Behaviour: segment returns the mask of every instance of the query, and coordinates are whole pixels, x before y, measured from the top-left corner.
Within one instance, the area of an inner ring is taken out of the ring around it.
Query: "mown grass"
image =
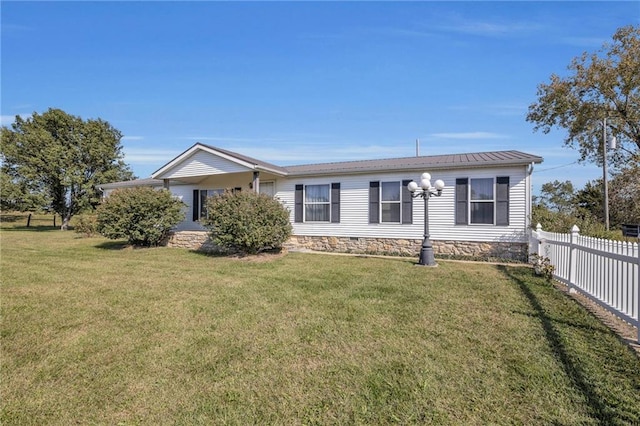
[[[211,257],[181,249],[132,249],[98,238],[81,238],[70,232],[5,228],[0,231],[2,295],[2,405],[1,424],[572,424],[640,424],[640,360],[588,312],[523,267],[443,262],[435,269],[415,267],[412,260],[382,259],[292,253],[264,263]]]

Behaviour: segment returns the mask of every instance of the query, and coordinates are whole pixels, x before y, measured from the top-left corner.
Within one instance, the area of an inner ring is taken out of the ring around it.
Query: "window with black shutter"
[[[386,181],[388,182],[372,181],[369,184],[369,223],[393,223],[412,224],[412,219],[413,201],[411,192],[407,188],[408,183],[412,180],[405,180],[401,181]]]
[[[455,225],[480,224],[502,226],[509,226],[509,176],[500,176],[495,178],[460,178],[456,179],[455,208]]]

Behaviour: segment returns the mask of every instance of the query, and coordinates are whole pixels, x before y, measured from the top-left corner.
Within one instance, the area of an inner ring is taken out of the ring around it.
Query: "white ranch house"
[[[226,189],[258,191],[276,197],[289,211],[294,235],[287,244],[289,248],[362,253],[391,253],[413,255],[419,252],[422,240],[424,207],[421,199],[413,199],[406,185],[414,179],[418,183],[422,172],[430,172],[434,179],[442,179],[446,185],[441,197],[432,197],[429,203],[429,221],[431,237],[436,255],[453,255],[526,259],[531,214],[531,176],[534,164],[542,163],[541,157],[517,151],[506,151],[339,162],[281,167],[237,153],[201,143],[197,143],[152,174],[151,178],[101,185],[105,196],[120,187],[149,186],[168,189],[185,203],[185,220],[178,225],[168,245],[201,249],[208,248],[205,231],[198,220],[205,214],[204,199]]]

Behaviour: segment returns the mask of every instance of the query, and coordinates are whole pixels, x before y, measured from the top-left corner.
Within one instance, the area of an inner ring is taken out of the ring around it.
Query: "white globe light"
[[[445,185],[443,181],[439,179],[435,181],[434,185],[436,190],[440,191],[444,189]]]
[[[412,181],[407,185],[407,189],[411,192],[415,192],[419,187],[417,183],[413,181]]]
[[[421,180],[430,180],[431,178],[431,177],[430,173],[426,172],[421,175]]]
[[[431,184],[430,179],[424,178],[421,181],[420,185],[423,190],[428,190],[430,187],[431,189]]]

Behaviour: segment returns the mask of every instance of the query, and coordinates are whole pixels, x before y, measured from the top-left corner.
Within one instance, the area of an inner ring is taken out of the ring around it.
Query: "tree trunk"
[[[70,223],[71,215],[69,214],[65,214],[62,218],[62,222],[61,227],[60,229],[64,231],[68,229],[69,221]]]

